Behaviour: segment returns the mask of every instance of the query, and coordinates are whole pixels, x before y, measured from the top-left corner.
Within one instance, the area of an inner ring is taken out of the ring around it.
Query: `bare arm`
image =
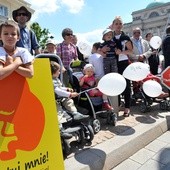
[[[32,78],[34,74],[34,68],[32,63],[28,63],[28,64],[22,66],[22,65],[18,67],[15,71],[22,76],[28,78]]]
[[[9,61],[11,62],[6,64],[9,64],[4,66],[1,62],[0,65],[0,80],[4,79],[5,78],[14,72],[22,63],[21,58],[20,57],[16,57],[14,61]]]
[[[38,54],[40,54],[40,50],[37,48],[36,50],[35,48],[35,52],[36,56]]]
[[[123,51],[119,50],[121,49],[116,49],[116,53],[117,55],[122,54],[128,55],[133,53],[133,46],[131,42],[132,41],[127,41],[125,44],[127,49]]]

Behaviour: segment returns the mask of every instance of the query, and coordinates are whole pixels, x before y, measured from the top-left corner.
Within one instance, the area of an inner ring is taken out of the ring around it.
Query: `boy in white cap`
[[[52,39],[48,39],[46,42],[46,48],[47,52],[52,54],[56,54],[56,42]]]
[[[116,44],[113,40],[113,31],[111,29],[107,29],[103,31],[103,41],[105,42],[101,43],[100,49],[101,49],[106,46],[108,49],[103,55],[104,59],[103,57],[103,62],[104,72],[105,74],[113,72],[118,72],[117,61],[116,52],[115,54]]]
[[[95,88],[97,86],[97,82],[95,77],[94,74],[94,68],[92,64],[86,64],[84,67],[84,76],[80,78],[80,80],[79,84],[82,88],[84,90],[92,88],[92,89],[88,91],[88,93],[90,97],[94,97],[101,96],[103,99],[103,106],[102,104],[103,109],[110,110],[114,109],[109,105],[107,98],[107,96],[102,93],[99,89]]]

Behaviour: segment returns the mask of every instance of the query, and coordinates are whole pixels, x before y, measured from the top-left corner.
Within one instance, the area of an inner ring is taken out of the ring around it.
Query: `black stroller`
[[[82,90],[79,84],[79,79],[82,75],[83,77],[83,71],[82,71],[85,64],[80,61],[75,61],[70,64],[70,71],[72,72],[72,76],[70,84],[74,90],[80,93],[80,94],[77,101],[76,101],[78,106],[81,106],[86,108],[89,110],[89,114],[91,117],[91,124],[95,133],[99,132],[101,128],[100,119],[99,121],[98,116],[101,118],[105,118],[107,123],[112,125],[115,126],[117,121],[117,116],[114,110],[104,110],[102,109],[102,105],[103,101],[101,97],[90,97],[88,93],[88,90],[82,91]]]
[[[151,111],[151,107],[153,103],[153,102],[157,102],[156,98],[147,96],[144,92],[142,88],[144,82],[148,80],[154,80],[158,82],[160,82],[160,77],[158,76],[154,76],[156,75],[149,74],[144,80],[137,82],[138,88],[137,86],[138,90],[136,94],[135,92],[133,96],[135,100],[141,99],[140,104],[140,111],[144,113],[146,112],[150,112]],[[160,104],[160,109],[163,110],[168,110],[170,108],[170,104],[169,100],[168,100],[164,97],[165,98],[161,98],[163,99],[158,101]]]
[[[58,118],[60,122],[59,124],[60,128],[60,134],[62,147],[63,151],[63,155],[66,156],[70,153],[71,149],[71,147],[69,141],[72,137],[76,137],[78,143],[90,142],[93,140],[94,136],[94,132],[92,126],[89,124],[89,120],[85,119],[77,121],[78,120],[74,120],[70,113],[62,106],[61,102],[62,98],[58,98],[55,94],[55,96],[58,112]],[[61,65],[62,63],[60,57],[56,56],[58,55],[50,54],[40,54],[35,57],[37,58],[48,58],[50,62],[51,61],[54,61],[60,64]],[[62,74],[60,74],[60,79],[62,82]],[[52,81],[51,82],[52,84]]]

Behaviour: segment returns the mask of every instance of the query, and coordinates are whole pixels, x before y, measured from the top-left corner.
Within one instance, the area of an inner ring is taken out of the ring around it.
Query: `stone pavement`
[[[105,123],[105,119],[102,119],[101,124],[102,129],[95,136],[92,142],[81,146],[76,144],[76,140],[71,142],[72,149],[72,153],[64,160],[65,168],[67,170],[110,170],[114,168],[114,167],[118,168],[120,167],[116,165],[125,166],[120,164],[120,163],[124,161],[141,149],[157,138],[169,129],[170,123],[170,117],[168,111],[161,111],[159,108],[159,104],[155,103],[152,106],[151,111],[147,113],[141,113],[138,105],[131,108],[131,114],[129,117],[125,118],[122,116],[123,112],[119,112],[118,121],[116,126],[114,127]]]
[[[133,155],[111,170],[122,170],[126,169],[131,170],[169,170],[170,168],[170,131],[167,131],[162,135],[143,148],[141,149]]]

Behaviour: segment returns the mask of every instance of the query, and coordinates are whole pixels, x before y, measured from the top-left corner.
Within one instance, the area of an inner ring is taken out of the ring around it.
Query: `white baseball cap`
[[[87,64],[84,66],[84,70],[89,69],[87,68],[92,68],[94,72],[94,68],[92,64]]]
[[[112,30],[108,28],[109,29],[104,30],[103,32],[103,36],[109,32],[114,32]]]
[[[46,41],[46,45],[51,44],[56,45],[56,43],[53,39],[49,39]]]

